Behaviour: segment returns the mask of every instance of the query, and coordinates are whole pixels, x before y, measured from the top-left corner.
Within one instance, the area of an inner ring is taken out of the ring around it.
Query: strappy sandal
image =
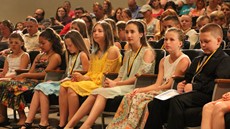
[[[49,125],[46,126],[38,125],[38,129],[48,129],[49,127]]]
[[[31,129],[32,127],[32,123],[26,123],[22,126],[21,127],[20,129]]]

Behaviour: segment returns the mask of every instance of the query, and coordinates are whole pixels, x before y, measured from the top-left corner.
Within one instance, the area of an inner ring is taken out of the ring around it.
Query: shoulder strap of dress
[[[21,58],[24,54],[28,54],[26,52],[22,52],[20,56],[18,57]]]
[[[189,57],[187,55],[183,54],[174,62],[179,62],[182,58],[187,57],[189,60]]]
[[[52,53],[52,54],[48,56],[48,59],[53,55],[56,53]]]

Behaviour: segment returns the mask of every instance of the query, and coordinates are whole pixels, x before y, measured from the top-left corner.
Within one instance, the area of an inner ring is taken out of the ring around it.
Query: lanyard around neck
[[[216,51],[216,50],[203,61],[200,60],[198,64],[196,69],[196,73],[198,73],[203,69],[204,65],[208,64],[207,63],[214,54]],[[202,62],[203,62],[203,63],[202,64]]]
[[[127,68],[128,66],[127,73],[128,78],[129,77],[133,64],[136,58],[140,52],[142,47],[143,46],[141,46],[136,53],[133,60],[132,60],[131,64],[129,64],[130,62],[131,56],[130,56],[128,61],[128,65]]]
[[[71,58],[71,63],[72,65],[69,69],[69,74],[71,75],[75,66],[77,58],[78,58],[79,53],[77,54]],[[72,64],[72,60],[75,56],[74,62]]]

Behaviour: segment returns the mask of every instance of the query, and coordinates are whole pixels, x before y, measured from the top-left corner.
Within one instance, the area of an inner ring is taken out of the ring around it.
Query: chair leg
[[[102,112],[101,117],[101,123],[102,121],[101,125],[102,129],[105,129],[105,125],[104,114]]]
[[[13,110],[14,121],[18,120],[17,119],[17,115],[16,110]]]

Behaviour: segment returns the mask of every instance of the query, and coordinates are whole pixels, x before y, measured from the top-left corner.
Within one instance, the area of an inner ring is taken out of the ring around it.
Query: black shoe
[[[32,123],[25,123],[25,124],[21,126],[21,128],[24,127],[27,129],[31,129],[32,127]]]
[[[59,125],[55,128],[58,129],[64,129],[65,126],[61,127]]]

